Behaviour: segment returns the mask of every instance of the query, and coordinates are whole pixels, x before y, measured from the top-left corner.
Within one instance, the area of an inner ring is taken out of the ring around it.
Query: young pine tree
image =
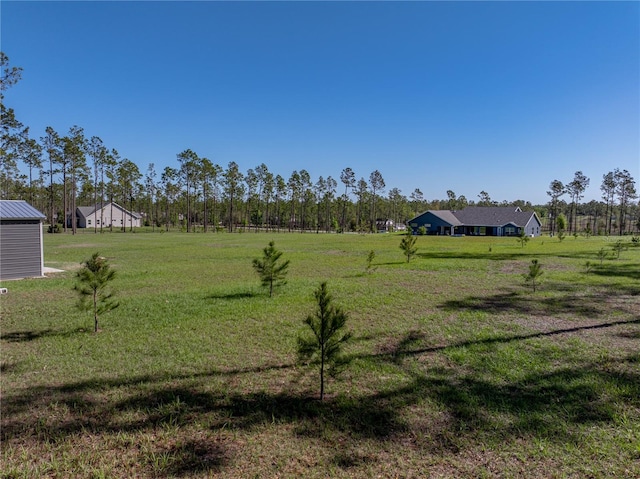
[[[526,283],[531,283],[533,288],[533,292],[535,293],[538,279],[543,273],[542,269],[542,265],[539,263],[537,259],[533,259],[529,267],[529,272],[523,275]]]
[[[79,309],[84,311],[88,310],[93,312],[94,320],[94,332],[98,332],[98,317],[102,314],[118,307],[120,304],[112,299],[114,294],[108,287],[110,282],[115,278],[116,272],[112,270],[106,259],[102,257],[96,251],[89,260],[85,261],[82,268],[77,274],[78,283],[74,287],[80,296],[77,305]]]
[[[404,234],[399,247],[404,253],[407,259],[407,262],[410,262],[410,259],[415,255],[417,251],[416,242],[417,241],[416,237],[412,234],[410,228],[407,233],[408,234]]]
[[[312,331],[312,335],[306,337],[298,336],[298,353],[300,361],[307,361],[314,356],[318,356],[320,367],[320,400],[324,400],[325,369],[329,367],[329,373],[336,373],[341,365],[346,364],[340,354],[342,345],[351,338],[351,333],[344,330],[348,315],[339,307],[332,304],[333,299],[327,289],[327,283],[323,282],[314,293],[317,305],[315,313],[307,317],[305,322]]]
[[[278,263],[283,253],[275,248],[274,241],[271,241],[268,246],[264,248],[262,259],[253,259],[253,266],[260,277],[262,286],[269,288],[269,296],[272,297],[275,286],[286,284],[285,278],[290,261],[288,260]]]
[[[518,241],[521,245],[522,249],[527,244],[530,239],[530,238],[526,233],[525,228],[521,228],[520,233],[518,237]]]
[[[370,250],[367,256],[367,260],[366,271],[370,272],[374,271],[373,265],[373,261],[374,261],[376,255],[374,250]]]

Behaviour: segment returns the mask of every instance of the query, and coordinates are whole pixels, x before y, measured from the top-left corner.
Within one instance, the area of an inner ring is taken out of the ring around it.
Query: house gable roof
[[[23,200],[0,200],[0,219],[21,220],[43,220],[46,216]]]
[[[453,226],[459,226],[462,224],[455,214],[455,213],[449,210],[429,210],[428,212],[445,222]]]
[[[101,210],[100,204],[93,206],[77,207],[77,211],[85,218]],[[105,203],[101,208],[105,210],[110,208],[112,204],[114,208],[116,208],[122,211],[127,215],[131,215],[134,219],[139,219],[142,217],[137,213],[133,212],[133,213],[129,211],[117,204],[118,203],[112,202],[114,203]]]
[[[429,210],[424,212],[410,220],[409,223],[424,221],[430,216],[434,217],[443,222],[451,226],[476,226],[503,227],[507,225],[513,225],[519,227],[525,227],[533,218],[538,224],[542,224],[534,211],[523,211],[518,207],[514,206],[506,207],[481,207],[471,206],[458,211],[444,210]]]
[[[517,226],[525,226],[535,213],[533,212],[524,212],[518,207],[467,207],[462,210],[453,212],[453,213],[460,223],[467,226],[503,226],[511,223]]]

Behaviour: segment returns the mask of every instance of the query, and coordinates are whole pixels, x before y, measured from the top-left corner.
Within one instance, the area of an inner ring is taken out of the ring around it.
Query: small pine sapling
[[[591,272],[595,265],[595,264],[590,261],[586,261],[585,266],[585,273],[588,274]]]
[[[536,287],[539,282],[538,279],[543,273],[542,269],[542,265],[539,263],[537,259],[533,259],[529,266],[529,270],[528,274],[523,275],[526,283],[531,283],[533,288],[533,292],[536,292]]]
[[[567,223],[567,221],[566,217],[562,214],[560,214],[556,219],[556,223],[558,234],[557,232],[557,236],[560,242],[564,241],[565,235],[565,231]]]
[[[517,239],[519,243],[520,243],[522,248],[529,242],[530,238],[526,233],[525,228],[521,228],[520,233]]]
[[[287,271],[290,261],[288,260],[278,263],[283,253],[275,248],[273,240],[264,248],[262,259],[253,259],[253,266],[260,277],[262,286],[269,288],[269,297],[273,296],[274,287],[286,284],[286,277]]]
[[[99,315],[119,307],[119,303],[112,299],[114,294],[108,287],[110,282],[115,278],[116,272],[112,270],[106,259],[102,257],[96,251],[89,260],[85,261],[80,271],[76,275],[78,282],[73,288],[80,296],[77,306],[80,310],[85,311],[89,310],[93,312],[94,318],[94,332],[98,332],[98,321]]]
[[[320,381],[320,400],[324,400],[325,369],[329,368],[329,374],[334,375],[348,363],[341,355],[341,348],[351,337],[351,332],[344,332],[348,316],[340,307],[332,305],[333,299],[327,289],[327,283],[323,282],[314,293],[317,306],[315,313],[307,317],[304,322],[312,330],[312,335],[298,336],[298,356],[300,361],[309,361],[313,356],[318,356]]]
[[[597,258],[600,262],[600,266],[602,266],[603,260],[607,257],[607,253],[604,247],[600,249],[597,254]]]
[[[403,237],[399,246],[404,253],[407,259],[407,263],[411,261],[409,260],[416,254],[417,250],[416,243],[417,239],[409,230],[407,234],[403,235]]]
[[[374,268],[373,267],[373,262],[375,258],[375,251],[371,249],[368,253],[366,263],[366,271],[371,273],[376,269]]]
[[[622,251],[627,249],[627,245],[621,240],[618,240],[611,246],[616,257],[616,259],[619,259]]]

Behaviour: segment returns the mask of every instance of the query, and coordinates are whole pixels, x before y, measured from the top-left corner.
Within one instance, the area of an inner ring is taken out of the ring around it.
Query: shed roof
[[[45,215],[23,200],[0,200],[0,219],[23,220],[35,220],[33,219],[41,220],[45,219]]]

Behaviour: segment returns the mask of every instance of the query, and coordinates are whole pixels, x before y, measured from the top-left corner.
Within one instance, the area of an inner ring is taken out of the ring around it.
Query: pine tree
[[[343,332],[348,316],[341,308],[332,304],[333,299],[327,289],[327,283],[323,282],[314,293],[317,304],[317,308],[314,314],[307,317],[304,322],[311,330],[313,334],[309,337],[299,336],[298,341],[298,353],[300,360],[306,361],[317,355],[320,363],[320,400],[324,400],[325,369],[329,366],[329,373],[336,373],[340,366],[344,366],[346,362],[340,355],[342,345],[351,338],[351,332]]]
[[[84,311],[89,310],[93,312],[94,318],[94,332],[98,332],[98,316],[115,308],[120,305],[112,299],[114,293],[108,289],[109,283],[115,278],[116,272],[112,270],[105,257],[101,257],[97,251],[91,258],[83,263],[83,268],[77,273],[78,283],[73,288],[79,293],[80,298],[77,304],[78,308]]]
[[[529,266],[529,270],[528,274],[523,275],[526,283],[531,283],[533,288],[533,292],[535,292],[538,278],[543,274],[542,266],[537,259],[533,259]]]
[[[407,262],[410,262],[411,257],[415,255],[417,251],[416,242],[417,240],[415,236],[411,233],[411,229],[407,229],[408,233],[404,235],[399,247],[404,253],[407,259]]]
[[[261,279],[262,285],[269,288],[269,296],[272,297],[275,286],[286,284],[285,279],[290,260],[277,264],[283,253],[275,248],[274,241],[271,241],[268,246],[263,249],[263,259],[253,259],[253,267],[259,275]]]

